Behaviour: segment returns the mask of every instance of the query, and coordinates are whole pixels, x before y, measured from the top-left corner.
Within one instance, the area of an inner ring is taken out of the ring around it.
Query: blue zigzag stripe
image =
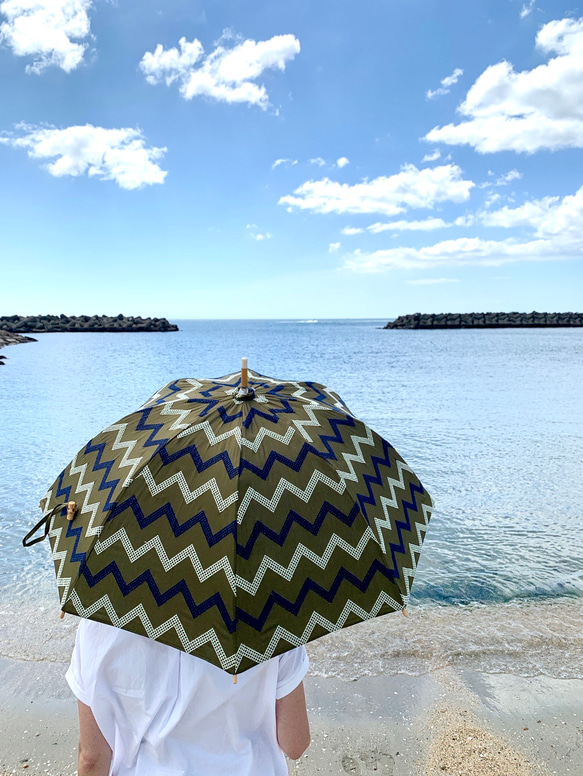
[[[324,521],[329,514],[340,520],[350,528],[360,511],[359,505],[354,504],[348,515],[326,501],[322,505],[314,522],[311,522],[293,510],[289,511],[280,532],[275,531],[259,521],[255,523],[249,539],[245,545],[237,544],[237,554],[247,560],[251,555],[258,539],[262,535],[282,548],[294,524],[297,524],[315,536],[320,530]]]
[[[278,605],[297,617],[306,598],[310,592],[314,592],[327,602],[332,603],[341,585],[345,581],[351,584],[362,593],[366,593],[375,575],[379,573],[392,583],[396,577],[393,571],[382,564],[379,560],[375,558],[362,581],[342,566],[328,591],[310,578],[306,579],[295,601],[289,601],[275,591],[271,593],[260,615],[256,618],[249,614],[239,607],[235,610],[238,619],[252,627],[258,631],[262,630],[274,606]]]
[[[181,388],[178,384],[178,381],[174,381],[166,386],[169,392],[163,396],[156,400],[155,404],[157,405],[165,403],[169,398],[173,396],[181,390]]]
[[[342,566],[328,591],[310,578],[306,579],[295,601],[289,601],[276,592],[271,593],[259,617],[254,617],[237,606],[235,619],[231,619],[226,605],[218,592],[198,604],[192,595],[185,580],[180,581],[164,592],[160,590],[150,570],[146,570],[130,582],[126,582],[116,562],[112,561],[100,571],[93,575],[84,563],[80,572],[91,589],[112,574],[124,598],[143,584],[147,585],[158,606],[162,606],[176,595],[182,595],[193,617],[196,618],[216,606],[223,621],[230,633],[235,632],[238,619],[258,631],[262,630],[274,606],[278,605],[295,616],[299,614],[301,607],[310,592],[314,592],[328,603],[332,603],[341,585],[346,580],[362,593],[366,593],[375,575],[379,573],[392,583],[395,574],[383,565],[379,560],[375,558],[363,580],[361,580]]]
[[[365,517],[369,520],[365,505],[368,504],[373,506],[377,506],[377,504],[371,485],[383,486],[383,481],[379,470],[379,466],[385,466],[388,468],[392,468],[389,451],[394,448],[383,438],[382,442],[384,458],[372,455],[370,460],[375,472],[375,476],[365,473],[362,478],[367,488],[368,496],[363,494],[358,494],[358,498]]]
[[[139,525],[143,529],[162,517],[166,518],[176,538],[180,536],[199,523],[209,547],[212,547],[229,535],[236,536],[237,524],[235,520],[214,533],[203,509],[185,521],[180,523],[170,502],[168,502],[151,513],[146,515],[143,511],[136,497],[132,496],[116,505],[115,504],[108,517],[109,522],[128,509],[132,511]]]
[[[309,452],[325,460],[339,460],[331,447],[331,442],[342,444],[344,439],[338,430],[339,426],[355,427],[355,421],[347,415],[344,419],[329,418],[328,420],[334,431],[334,435],[319,435],[319,438],[328,452],[322,452],[309,443],[303,444],[295,459],[291,459],[276,451],[272,450],[263,466],[259,467],[249,460],[242,457],[239,466],[234,465],[227,451],[224,451],[204,461],[200,455],[197,445],[193,442],[188,446],[170,454],[165,448],[161,448],[158,454],[164,466],[171,464],[185,456],[190,456],[199,474],[218,462],[222,462],[229,479],[233,479],[246,469],[266,481],[276,461],[296,472],[300,471]]]
[[[237,522],[233,521],[216,532],[213,531],[203,509],[183,523],[179,522],[172,506],[169,502],[147,515],[143,511],[136,497],[132,496],[113,507],[108,518],[108,523],[128,509],[132,511],[140,527],[144,529],[159,519],[165,517],[177,538],[196,525],[200,525],[208,545],[212,547],[230,535],[237,537]],[[248,560],[259,537],[264,536],[279,546],[283,546],[294,524],[298,524],[313,535],[317,535],[326,517],[331,515],[350,527],[360,511],[358,504],[354,504],[350,512],[346,514],[328,502],[324,501],[313,523],[293,510],[289,511],[281,530],[277,532],[259,521],[256,522],[249,538],[244,545],[237,543],[237,554]]]
[[[198,617],[213,607],[216,606],[229,632],[234,633],[236,626],[236,621],[231,618],[219,592],[197,605],[185,581],[181,580],[165,592],[161,592],[150,570],[145,571],[129,583],[125,581],[116,562],[113,561],[93,576],[85,563],[80,572],[88,584],[92,588],[111,574],[117,582],[118,586],[124,597],[130,594],[143,584],[147,585],[158,606],[162,606],[176,595],[182,595],[193,617]]]
[[[397,553],[404,555],[406,551],[403,539],[402,529],[411,532],[413,529],[409,515],[409,510],[419,513],[419,507],[416,498],[416,493],[421,496],[425,494],[425,490],[421,484],[418,486],[411,482],[410,484],[411,502],[403,500],[402,503],[403,511],[407,522],[398,520],[394,523],[399,536],[400,544],[390,543],[391,553],[394,568],[398,578],[398,566],[396,556]]]
[[[161,449],[170,439],[166,438],[157,440],[155,438],[157,433],[164,429],[164,423],[147,424],[146,422],[148,419],[153,409],[150,407],[136,412],[142,416],[136,426],[136,431],[151,431],[149,438],[144,443],[144,447],[156,447],[156,451],[154,453]]]

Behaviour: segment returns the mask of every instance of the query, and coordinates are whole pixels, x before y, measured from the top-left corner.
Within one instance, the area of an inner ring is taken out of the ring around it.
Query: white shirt
[[[305,647],[296,648],[243,672],[234,685],[231,675],[199,658],[145,637],[83,618],[79,624],[71,664],[65,676],[76,697],[90,707],[98,725],[113,752],[110,776],[287,776],[288,771],[284,755],[277,742],[276,731],[275,702],[295,689],[306,674],[309,663]]]

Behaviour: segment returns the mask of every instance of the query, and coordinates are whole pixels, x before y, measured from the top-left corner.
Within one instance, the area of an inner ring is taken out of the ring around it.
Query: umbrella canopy
[[[24,540],[27,546],[43,522],[51,543],[62,610],[129,630],[194,654],[234,674],[329,632],[406,607],[433,500],[410,468],[391,445],[354,416],[336,393],[314,382],[286,382],[249,372],[249,393],[240,390],[241,372],[217,379],[181,379],[168,384],[139,409],[102,431],[75,456],[42,499],[43,519]]]

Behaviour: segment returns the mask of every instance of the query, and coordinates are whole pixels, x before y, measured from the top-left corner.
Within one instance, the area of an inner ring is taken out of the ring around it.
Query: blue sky
[[[0,115],[1,313],[122,313],[186,318],[389,318],[403,313],[486,310],[580,310],[583,306],[583,109],[583,8],[560,2],[407,0],[256,2],[172,0],[37,0],[32,14],[25,0],[0,0],[2,103]]]

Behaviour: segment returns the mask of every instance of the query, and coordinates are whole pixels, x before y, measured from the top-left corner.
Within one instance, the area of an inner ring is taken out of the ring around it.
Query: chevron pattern
[[[277,654],[338,629],[403,608],[407,603],[432,510],[432,498],[392,446],[354,416],[336,393],[317,383],[283,381],[250,372],[249,383],[256,393],[252,401],[237,400],[240,372],[216,379],[180,379],[167,384],[145,404],[90,440],[59,476],[40,503],[45,515],[64,501],[75,500],[80,508],[72,524],[67,522],[64,509],[52,516],[49,533],[61,604],[65,611],[124,628],[199,656],[235,674]]]

